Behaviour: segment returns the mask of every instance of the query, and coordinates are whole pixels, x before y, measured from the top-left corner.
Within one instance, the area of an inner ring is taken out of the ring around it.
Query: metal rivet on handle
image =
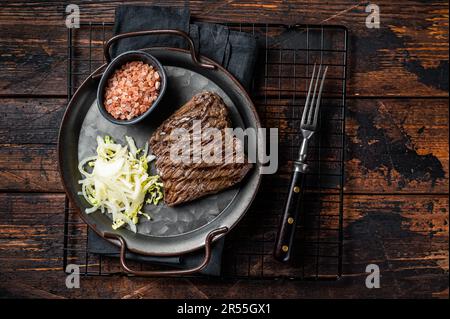
[[[300,192],[300,188],[297,186],[295,186],[293,190],[295,193],[299,193]]]
[[[283,245],[282,248],[283,252],[287,252],[289,249],[290,248],[286,245]]]
[[[293,224],[294,223],[294,219],[291,217],[289,217],[287,221],[289,225],[290,224]]]

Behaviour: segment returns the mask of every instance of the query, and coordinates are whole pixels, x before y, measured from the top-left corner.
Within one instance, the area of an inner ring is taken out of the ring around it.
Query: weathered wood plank
[[[4,190],[13,191],[62,192],[63,191],[57,165],[57,158],[56,145],[42,144],[33,144],[29,145],[19,144],[1,144],[0,149],[0,189]]]
[[[49,293],[59,296],[70,297],[164,298],[175,297],[181,298],[194,297],[258,297],[262,298],[279,297],[369,297],[448,297],[448,220],[448,198],[444,196],[420,196],[399,195],[393,196],[365,195],[347,196],[345,202],[344,281],[328,283],[302,283],[276,280],[272,285],[258,281],[220,281],[200,279],[154,279],[114,277],[114,289],[110,289],[111,281],[105,278],[82,278],[80,289],[67,289],[64,284],[64,275],[61,269],[62,259],[64,195],[55,194],[15,194],[1,193],[0,198],[0,237],[2,261],[0,265],[0,295],[21,297],[36,295],[52,297]],[[371,262],[379,265],[382,277],[380,289],[369,290],[365,286],[365,266]],[[284,268],[278,264],[274,265],[273,272],[282,273]],[[270,272],[271,257],[267,256],[265,267]],[[253,261],[252,267],[258,267],[257,261]],[[254,225],[250,232],[258,228]]]
[[[49,272],[61,269],[62,265],[63,240],[64,208],[65,196],[62,194],[10,194],[0,193],[0,255],[2,271],[14,272],[33,271],[37,274],[41,272]]]
[[[22,99],[0,99],[0,144],[52,144],[56,143],[60,124],[67,103],[67,99],[32,99],[24,98]]]
[[[346,192],[427,192],[448,193],[448,99],[353,99],[348,101],[348,108],[346,168]],[[0,141],[2,145],[0,152],[0,189],[11,189],[29,191],[62,191],[57,170],[57,161],[56,146],[59,125],[65,106],[65,99],[0,99]],[[280,165],[277,175],[269,177],[282,194],[290,171],[288,161],[292,160],[300,142],[295,125],[295,121],[289,120],[292,115],[290,100],[283,105],[268,107],[256,104],[264,116],[263,127],[277,126],[280,130]],[[322,159],[339,159],[339,151],[328,150],[321,153]],[[331,163],[320,167],[339,172],[339,165]],[[338,143],[340,139],[324,138],[322,145]],[[313,163],[312,168],[316,167],[318,163]]]
[[[189,6],[194,16],[222,21],[242,21],[242,16],[246,16],[246,21],[291,23],[296,22],[345,24],[350,30],[350,45],[348,90],[349,96],[448,96],[448,3],[436,1],[431,4],[422,2],[411,2],[407,5],[385,1],[379,2],[382,20],[380,29],[367,29],[364,24],[366,15],[364,3],[344,2],[321,4],[295,2],[270,4],[247,2],[232,2],[226,3],[190,1]],[[23,6],[18,3],[3,5],[0,9],[0,42],[2,50],[0,57],[0,65],[6,71],[0,75],[1,94],[66,94],[65,76],[67,68],[66,30],[64,26],[64,7],[60,2],[40,3],[29,3],[25,2]],[[119,2],[103,2],[79,2],[83,21],[112,21],[114,9]],[[155,2],[157,4],[184,6],[185,1]],[[95,50],[92,56],[101,62],[101,50]],[[87,32],[78,40],[87,46]],[[303,21],[298,21],[300,15]]]
[[[346,269],[348,273],[362,272],[366,262],[379,259],[384,265],[385,270],[402,265],[398,270],[418,269],[436,267],[448,272],[448,234],[449,202],[448,197],[428,195],[418,197],[412,196],[388,196],[352,195],[345,198],[345,250]]]
[[[265,1],[254,2],[249,0],[236,2],[208,1],[197,0],[186,2],[182,0],[155,0],[151,1],[139,0],[133,0],[133,4],[188,7],[193,15],[209,20],[240,21],[243,17],[260,22],[275,22],[281,20],[291,22],[300,23],[298,13],[302,13],[301,17],[305,22],[318,24],[327,22],[334,23],[341,20],[349,23],[364,22],[366,17],[365,8],[367,3],[363,2],[339,1],[331,1],[326,5],[317,0],[306,3],[302,1],[277,2]],[[66,4],[59,1],[47,1],[43,3],[39,1],[21,1],[5,0],[0,13],[0,21],[4,24],[13,24],[15,19],[19,19],[37,24],[50,24],[55,23],[64,26],[64,20]],[[421,16],[427,13],[431,7],[436,15],[434,21],[436,25],[440,23],[445,25],[445,21],[437,16],[439,12],[445,12],[447,2],[442,0],[428,2],[428,7],[419,1],[411,1],[406,5],[400,1],[379,0],[378,5],[386,23],[397,22],[401,19],[409,20],[417,24],[422,21]],[[83,0],[77,0],[72,3],[79,5],[82,16],[81,21],[95,21],[99,22],[112,21],[114,17],[114,11],[117,6],[124,3],[124,1],[115,1],[99,0],[95,1]],[[445,33],[439,33],[435,36],[445,36]]]
[[[448,298],[448,292],[431,293],[427,291],[416,290],[411,294],[395,291],[392,285],[393,281],[387,278],[384,289],[366,289],[364,282],[367,275],[359,275],[336,282],[298,282],[287,280],[276,280],[268,284],[267,280],[248,280],[218,281],[211,279],[194,279],[170,278],[159,279],[114,277],[114,283],[111,283],[111,279],[94,277],[82,277],[80,289],[67,289],[64,284],[64,278],[55,272],[40,278],[36,276],[25,276],[19,277],[9,274],[0,274],[2,281],[8,284],[4,287],[0,286],[0,295],[4,297],[22,298],[26,297],[55,298],[65,297],[70,298],[94,298],[151,299],[155,298],[162,299],[219,298],[232,299],[249,298],[274,299],[278,298],[291,299],[313,298],[324,299],[332,298],[341,299],[378,298],[429,298],[433,296],[444,299]],[[52,293],[47,293],[48,286],[52,286]],[[19,283],[15,286],[9,283],[13,282]],[[442,282],[446,279],[441,277]]]
[[[0,64],[3,71],[0,77],[0,94],[4,95],[17,94],[48,95],[60,94],[64,95],[67,91],[66,85],[67,63],[67,38],[65,30],[61,29],[55,29],[55,26],[34,26],[19,22],[14,25],[1,25],[0,30]]]
[[[444,193],[448,192],[448,101],[420,100],[355,100],[349,102],[349,120],[347,126],[347,147],[346,162],[347,172],[346,191],[363,192],[368,189],[377,192],[393,192],[411,190],[427,192],[438,191]]]
[[[395,291],[403,296],[416,297],[430,297],[435,294],[431,290],[442,293],[441,297],[448,298],[448,280],[444,279],[448,276],[448,234],[449,203],[447,197],[421,196],[421,198],[385,196],[376,197],[364,196],[349,196],[346,200],[345,239],[344,250],[345,254],[344,265],[345,273],[364,273],[366,265],[373,263],[379,265],[382,276],[381,286],[392,284]],[[362,280],[359,285],[365,285]]]

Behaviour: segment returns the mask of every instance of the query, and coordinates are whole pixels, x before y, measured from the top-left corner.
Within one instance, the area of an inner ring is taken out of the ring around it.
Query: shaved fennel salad
[[[78,168],[83,177],[79,182],[82,188],[80,193],[91,206],[84,211],[88,214],[99,210],[103,213],[110,213],[113,219],[112,228],[117,229],[127,224],[134,233],[141,214],[150,220],[149,215],[141,211],[146,197],[148,195],[146,203],[157,205],[163,197],[162,184],[158,175],[148,175],[148,164],[156,158],[148,153],[148,142],[142,150],[137,148],[134,141],[131,137],[125,136],[128,145],[123,146],[114,142],[112,138],[108,136],[103,137],[97,136],[97,155],[85,158],[79,164]]]

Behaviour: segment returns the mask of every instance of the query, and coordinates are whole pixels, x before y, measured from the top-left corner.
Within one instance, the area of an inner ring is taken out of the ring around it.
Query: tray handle
[[[211,231],[207,236],[205,242],[205,256],[203,260],[199,265],[192,268],[185,269],[167,270],[146,271],[136,270],[131,269],[126,263],[126,252],[127,246],[125,241],[122,236],[112,233],[104,233],[104,238],[115,239],[120,242],[120,263],[122,268],[126,273],[131,274],[137,276],[147,277],[162,276],[185,275],[193,274],[201,270],[206,267],[209,262],[211,258],[211,253],[212,249],[211,245],[214,238],[222,234],[228,233],[228,227],[222,227]]]
[[[159,30],[154,30],[138,31],[119,34],[109,39],[106,43],[104,47],[104,53],[106,61],[108,65],[111,60],[110,49],[111,45],[120,39],[134,37],[148,35],[174,35],[182,37],[187,41],[192,59],[194,63],[201,67],[208,69],[214,69],[216,65],[200,62],[195,51],[195,49],[193,41],[188,34],[180,30],[170,29],[161,29]]]

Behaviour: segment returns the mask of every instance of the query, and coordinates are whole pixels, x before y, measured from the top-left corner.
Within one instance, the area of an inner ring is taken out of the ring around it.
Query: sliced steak
[[[156,158],[156,167],[164,185],[164,199],[167,205],[172,206],[187,202],[209,194],[213,194],[230,187],[241,181],[251,168],[252,164],[248,162],[245,156],[238,162],[234,160],[227,161],[226,159],[235,159],[239,151],[243,150],[242,142],[234,136],[226,135],[230,133],[225,129],[231,127],[227,108],[221,97],[214,93],[208,92],[203,92],[196,95],[166,120],[162,124],[153,134],[150,139],[150,146]],[[208,135],[201,141],[202,149],[213,150],[215,146],[222,147],[222,157],[218,162],[204,161],[199,153],[199,149],[192,147],[193,121],[200,121],[203,134],[206,128],[217,128],[221,134],[221,139],[208,139]],[[191,160],[187,162],[175,161],[171,159],[171,147],[180,141],[171,134],[174,129],[183,129],[189,132],[191,141],[188,154]],[[196,155],[197,160],[193,160]],[[227,143],[224,141],[233,141]]]

